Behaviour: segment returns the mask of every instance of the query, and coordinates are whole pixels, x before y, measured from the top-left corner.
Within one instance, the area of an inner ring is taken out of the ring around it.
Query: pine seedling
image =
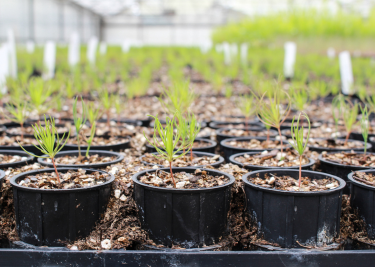
[[[27,92],[30,98],[30,104],[37,112],[39,116],[40,116],[47,111],[52,103],[48,105],[45,104],[47,100],[50,96],[52,93],[52,89],[51,91],[50,86],[47,90],[44,85],[44,81],[41,79],[37,79],[30,81]]]
[[[87,120],[89,121],[90,125],[92,125],[98,120],[101,115],[100,109],[96,107],[95,103],[93,102],[89,102],[86,104]]]
[[[112,103],[114,99],[112,96],[110,96],[107,90],[101,90],[100,95],[99,93],[99,98],[100,102],[102,105],[107,117],[107,127],[110,127],[110,114]]]
[[[4,113],[4,116],[10,120],[14,122],[19,123],[21,128],[21,139],[23,142],[24,138],[24,124],[28,116],[27,117],[29,107],[26,102],[21,101],[23,100],[19,100],[11,103],[7,103],[5,108],[7,111],[12,116],[9,116]]]
[[[114,99],[114,106],[116,111],[117,117],[117,123],[119,126],[121,117],[122,112],[125,108],[125,102],[118,94]]]
[[[264,93],[258,102],[257,109],[257,115],[260,120],[266,125],[268,125],[277,129],[280,137],[281,147],[281,154],[283,154],[283,144],[281,132],[281,126],[287,117],[291,109],[291,103],[290,96],[286,92],[279,89],[276,89],[273,93],[273,97],[271,93],[268,101],[264,98],[267,92]],[[287,105],[284,111],[281,110],[281,102],[283,98],[282,93],[284,93],[287,97]]]
[[[96,129],[96,123],[95,120],[91,127],[91,132],[89,138],[84,137],[86,138],[86,143],[88,144],[86,152],[86,158],[89,158],[89,154],[90,148],[94,138]]]
[[[238,106],[241,112],[245,117],[245,126],[247,129],[249,119],[254,113],[255,112],[254,97],[250,95],[244,95],[239,99],[238,104]]]
[[[339,93],[332,101],[331,107],[332,115],[332,116],[334,120],[336,133],[338,133],[338,126],[341,113],[341,105],[343,96],[340,94]],[[337,138],[335,134],[335,141],[336,139]]]
[[[233,90],[232,86],[229,85],[225,87],[225,97],[229,99],[231,98],[233,94]]]
[[[86,123],[87,119],[86,113],[87,113],[86,105],[85,104],[81,96],[82,109],[82,113],[79,117],[77,110],[77,104],[78,98],[75,98],[75,100],[73,106],[73,119],[76,132],[77,143],[79,154],[79,159],[81,158],[80,139],[80,132]]]
[[[193,154],[192,149],[193,151],[193,145],[196,138],[201,129],[201,125],[200,124],[197,120],[194,114],[188,114],[188,143],[190,146],[190,157],[192,162],[193,160]]]
[[[168,101],[166,102],[160,97],[159,99],[162,105],[167,108],[168,111],[173,114],[178,110],[179,110],[184,114],[187,112],[190,106],[194,101],[196,99],[197,95],[192,92],[189,88],[189,82],[181,82],[179,83],[175,82],[173,86],[168,89],[165,89],[164,94],[163,92],[164,97],[168,98]]]
[[[306,105],[308,102],[308,95],[307,90],[303,89],[294,89],[293,91],[292,89],[291,96],[292,102],[295,108],[300,111],[304,110]]]
[[[186,152],[179,154],[177,154],[188,147],[186,146],[178,145],[181,140],[181,135],[178,131],[174,132],[176,121],[175,123],[176,116],[174,115],[172,119],[167,116],[166,121],[165,128],[158,118],[150,115],[149,116],[155,119],[154,130],[153,141],[150,141],[145,133],[144,136],[151,146],[152,146],[156,149],[159,155],[154,156],[160,159],[163,159],[169,162],[170,172],[171,177],[175,188],[176,188],[176,183],[173,175],[172,168],[172,162],[176,159],[185,156]]]
[[[180,135],[180,143],[183,148],[183,152],[185,153],[185,149],[188,145],[189,137],[188,138],[189,132],[189,126],[187,121],[181,112],[177,111],[176,114],[175,127]]]
[[[361,130],[365,145],[364,146],[364,155],[366,155],[367,150],[368,136],[369,130],[369,126],[370,122],[369,121],[369,117],[370,113],[369,113],[367,105],[366,104],[364,108],[362,108],[361,104],[360,107],[362,116],[361,117],[360,124]]]
[[[295,120],[295,115],[293,118],[291,128],[291,133],[292,141],[288,143],[296,150],[299,155],[299,181],[298,185],[300,188],[301,184],[301,176],[302,164],[303,154],[308,144],[310,133],[311,128],[310,121],[308,117],[305,112],[300,112],[296,125],[294,124]],[[304,144],[304,126],[299,124],[301,116],[305,118],[307,120],[308,124],[308,132],[307,137]]]
[[[61,138],[60,138],[56,128],[54,119],[50,118],[48,121],[45,115],[45,125],[44,127],[37,123],[32,126],[34,130],[34,136],[39,146],[33,145],[44,154],[48,156],[39,156],[25,150],[19,142],[17,141],[22,149],[27,153],[35,157],[44,158],[50,158],[53,164],[58,182],[60,184],[60,180],[59,176],[54,159],[56,155],[65,145],[68,139],[69,139],[70,131],[69,132],[64,143],[65,132]]]
[[[345,145],[346,145],[353,127],[357,120],[358,110],[359,103],[352,104],[350,100],[346,100],[349,102],[346,102],[344,98],[341,101],[341,112],[344,123],[347,133],[345,140]]]

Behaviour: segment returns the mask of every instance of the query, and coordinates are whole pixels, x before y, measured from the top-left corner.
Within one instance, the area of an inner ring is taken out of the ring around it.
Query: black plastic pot
[[[0,170],[0,199],[2,196],[2,185],[4,181],[5,173],[3,170]],[[0,204],[0,216],[2,213],[2,207]]]
[[[212,157],[216,156],[216,155],[212,153],[200,152],[193,152],[194,155],[198,157],[207,156]],[[159,164],[153,164],[148,162],[142,159],[146,156],[142,155],[140,158],[140,160],[143,164],[151,166],[155,166],[154,165],[158,166],[162,168],[166,168],[167,167]],[[217,162],[216,163],[208,164],[210,166],[215,167],[215,168],[220,166],[223,162],[224,164],[224,158],[220,156]],[[205,167],[202,165],[200,166],[192,166],[193,168],[200,167]],[[158,155],[158,152],[152,152],[154,153],[149,153],[152,154]],[[189,151],[186,155],[186,156],[190,157],[190,153]],[[181,152],[177,153],[179,154],[183,153]]]
[[[125,157],[119,153],[114,152],[110,151],[96,150],[91,150],[90,148],[89,155],[98,155],[102,157],[111,157],[115,156],[118,157],[114,160],[107,162],[103,163],[87,164],[56,164],[57,167],[73,167],[79,168],[77,167],[84,168],[103,168],[122,161]],[[68,155],[78,156],[78,150],[75,151],[65,151],[57,153],[58,154],[54,157],[57,158],[62,157]],[[38,158],[38,161],[41,165],[46,166],[53,168],[53,163],[51,162],[47,162],[47,158]],[[81,151],[81,156],[85,156],[86,151]]]
[[[375,187],[362,183],[358,181],[353,178],[353,172],[350,172],[347,177],[350,182],[351,201],[351,205],[353,208],[358,210],[358,214],[362,220],[363,219],[365,223],[368,236],[371,240],[375,239],[375,200],[374,196],[375,192]],[[374,174],[375,170],[371,169],[372,170],[359,170],[362,172]]]
[[[216,142],[209,139],[197,138],[196,137],[195,141],[202,141],[208,144],[206,146],[198,148],[193,148],[193,152],[198,152],[215,153],[215,149],[217,145],[217,143]],[[156,150],[153,146],[148,143],[146,143],[146,152],[151,153],[156,152]]]
[[[26,157],[28,159],[24,160],[10,163],[1,163],[0,165],[0,169],[5,169],[11,167],[13,168],[19,166],[25,165],[31,163],[32,161],[33,163],[34,157],[30,155],[23,151],[5,150],[0,150],[0,154],[11,155],[17,155],[22,157]]]
[[[225,128],[242,128],[246,127],[245,124],[246,126],[245,122],[218,122],[214,121],[209,123],[209,127],[218,130],[216,129]],[[261,123],[260,122],[252,121],[253,122],[249,122],[247,125],[248,128],[254,128],[265,129]]]
[[[322,172],[331,174],[340,178],[344,180],[347,184],[346,189],[345,187],[344,192],[345,194],[349,194],[350,182],[348,179],[348,175],[353,171],[355,171],[367,169],[373,169],[370,167],[359,166],[351,165],[347,165],[341,164],[327,160],[322,156],[324,155],[319,155],[319,159],[320,163],[319,168]],[[332,154],[337,152],[331,152],[327,154]],[[363,152],[358,152],[358,154],[363,154]]]
[[[230,178],[230,182],[224,185],[210,188],[192,189],[174,189],[152,186],[139,182],[138,178],[147,173],[155,172],[157,170],[146,170],[138,173],[133,176],[135,200],[139,210],[139,215],[141,223],[143,229],[147,230],[153,240],[158,243],[168,246],[175,244],[180,244],[186,248],[199,247],[206,245],[210,245],[217,241],[226,234],[228,226],[227,218],[231,197],[231,187],[235,180],[234,177],[226,173],[210,169],[201,169],[212,175],[224,175]],[[173,168],[173,172],[181,172],[194,173],[196,168]],[[160,169],[169,172],[169,167]]]
[[[246,153],[241,153],[235,154],[229,157],[229,162],[244,168],[251,171],[261,170],[268,169],[299,169],[299,166],[287,167],[271,167],[254,165],[250,165],[244,164],[236,160],[236,158],[240,156],[244,156],[245,154],[250,155],[255,155],[260,153],[258,152],[244,152]],[[309,158],[309,163],[307,164],[302,165],[302,169],[305,170],[310,170],[315,163],[315,160]]]
[[[251,172],[243,175],[242,179],[244,183],[247,205],[247,211],[251,217],[252,221],[257,224],[259,234],[262,234],[264,239],[270,242],[277,243],[281,246],[289,248],[294,247],[302,248],[297,242],[301,244],[316,246],[332,243],[334,238],[340,233],[340,219],[342,195],[343,188],[345,187],[345,181],[335,176],[328,174],[311,171],[302,170],[302,176],[307,176],[313,179],[322,179],[328,177],[332,177],[339,182],[339,187],[325,191],[315,192],[285,191],[258,186],[248,181],[248,177],[257,177],[264,178],[265,175],[271,173],[278,176],[287,175],[297,179],[300,171],[291,169],[279,170],[281,169],[275,169],[271,170],[263,170]]]
[[[0,154],[3,151],[17,151],[24,152],[22,148],[17,144],[16,146],[0,146]],[[32,153],[36,155],[42,155],[42,152],[33,145],[31,144],[29,145],[23,145],[23,148],[27,151]]]
[[[291,127],[291,126],[293,119],[286,119],[283,123],[280,128],[282,130],[289,129],[290,131]],[[312,122],[312,120],[310,123],[310,127],[313,128],[317,128],[321,126],[323,124],[320,122],[316,122],[318,121]],[[297,118],[295,121],[295,125],[297,120]],[[307,126],[304,127],[307,128]],[[301,121],[300,122],[301,124]]]
[[[51,246],[64,246],[63,241],[73,241],[81,237],[85,237],[89,235],[92,229],[105,211],[110,196],[112,184],[115,178],[112,174],[110,180],[102,184],[86,188],[68,189],[37,189],[20,186],[18,182],[26,176],[46,172],[54,172],[54,168],[49,168],[21,173],[11,178],[10,182],[13,187],[13,195],[16,218],[16,226],[18,234],[21,240],[27,243],[40,246],[44,245]],[[78,168],[59,168],[58,171],[62,173],[72,170],[78,170]],[[97,172],[106,173],[100,170],[86,169],[87,173]]]
[[[235,154],[247,152],[255,152],[259,153],[266,150],[269,151],[273,150],[274,148],[267,149],[261,148],[254,148],[250,149],[235,147],[228,144],[230,142],[234,140],[239,141],[250,141],[251,139],[255,139],[264,141],[268,139],[267,138],[255,137],[237,137],[239,138],[234,138],[226,139],[220,142],[220,145],[221,149],[224,153],[224,157],[227,162],[229,162],[230,155],[231,156]],[[288,148],[291,147],[287,141],[283,139],[284,148]],[[268,140],[272,141],[276,140],[275,138],[271,138]]]
[[[111,145],[107,145],[103,146],[93,145],[90,147],[90,150],[96,150],[115,151],[120,151],[130,147],[130,137],[118,137],[124,141]],[[63,147],[62,151],[78,150],[78,146],[74,144],[68,144],[68,143]],[[87,146],[85,145],[81,145],[80,147],[82,151],[83,151],[87,150]]]
[[[221,133],[224,131],[229,129],[231,128],[220,128],[216,130],[216,139],[219,144],[222,142],[220,141],[231,138],[236,138],[236,136],[225,134]],[[263,128],[255,127],[253,128],[238,128],[238,130],[248,131],[257,132],[264,132],[264,135],[261,137],[267,137],[267,129]],[[278,135],[278,132],[274,130],[270,130],[270,134],[269,135],[270,137],[274,137]],[[253,136],[249,135],[250,136],[240,136],[245,138],[248,137],[255,137],[257,136]]]
[[[363,147],[361,148],[346,149],[332,148],[321,147],[313,146],[308,145],[310,151],[315,151],[319,153],[322,153],[323,151],[332,152],[348,152],[352,151],[357,152],[363,152],[364,148],[364,142],[363,142],[356,140],[348,139],[348,142],[359,142],[363,144]],[[367,151],[371,151],[372,145],[368,143],[367,146]],[[326,139],[328,138],[313,138],[316,140],[321,140]],[[345,139],[335,139],[338,140],[345,141]]]
[[[364,141],[362,133],[358,132],[353,132],[350,134],[350,138],[354,140],[363,141]],[[375,137],[375,134],[368,134],[368,141],[371,138]]]
[[[10,129],[20,127],[19,125],[15,125],[13,126],[8,126],[5,132],[6,132],[6,135],[11,136],[22,136],[19,134],[14,134],[10,132]],[[60,133],[58,133],[58,135],[61,139],[64,135],[66,137],[68,136],[69,130],[68,131]],[[65,124],[55,124],[56,128],[66,128]],[[34,134],[24,134],[23,136],[26,138],[34,138]],[[34,124],[30,123],[26,123],[25,122],[24,127],[30,127]],[[44,124],[41,125],[44,126]]]
[[[142,126],[142,122],[138,120],[128,119],[119,119],[119,120],[115,118],[111,119],[111,121],[113,121],[117,123],[118,121],[121,125],[121,123],[125,123],[129,125],[132,125],[136,127],[137,126]],[[98,122],[102,123],[106,123],[108,121],[105,119],[99,119]]]

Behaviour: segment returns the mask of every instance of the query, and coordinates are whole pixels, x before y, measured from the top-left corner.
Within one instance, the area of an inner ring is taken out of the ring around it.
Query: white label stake
[[[339,60],[340,72],[342,89],[342,93],[346,95],[350,95],[354,93],[353,90],[353,84],[354,80],[353,76],[351,60],[350,54],[348,51],[344,51],[339,54]]]
[[[87,53],[87,58],[91,65],[95,65],[96,55],[97,51],[98,41],[97,37],[93,36],[94,37],[91,37],[88,44]]]
[[[80,43],[79,36],[77,32],[74,32],[71,36],[69,44],[68,53],[68,62],[71,67],[73,67],[78,64],[78,63],[80,59]]]
[[[0,46],[0,90],[2,93],[6,93],[7,92],[6,85],[6,79],[9,74],[9,56],[7,44],[4,44]]]
[[[15,39],[13,31],[14,30],[8,29],[8,47],[9,65],[9,75],[14,78],[17,78],[17,65],[16,52]]]
[[[52,79],[54,76],[55,69],[56,53],[56,46],[54,42],[52,41],[48,41],[45,46],[44,53],[44,57],[43,62],[44,60],[45,73],[43,74],[43,78],[47,80],[50,79]]]
[[[292,78],[294,75],[294,67],[296,59],[296,44],[293,42],[286,42],[284,45],[285,52],[284,63],[284,76],[287,78]]]

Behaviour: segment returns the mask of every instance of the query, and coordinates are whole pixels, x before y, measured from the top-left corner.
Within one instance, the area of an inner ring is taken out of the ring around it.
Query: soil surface
[[[325,125],[323,125],[317,128],[311,128],[310,133],[310,138],[332,138],[332,139],[340,137],[344,137],[346,134],[345,132],[341,131],[342,132],[339,131],[337,132],[334,127],[329,127]],[[289,130],[283,130],[282,133],[289,136],[291,135],[291,131]],[[304,130],[304,137],[307,137],[308,133],[307,129],[305,132]]]
[[[322,191],[329,190],[335,188],[339,186],[339,182],[333,178],[316,179],[312,179],[308,177],[301,177],[301,187],[298,186],[299,180],[286,175],[284,176],[276,176],[271,173],[266,175],[264,179],[257,177],[250,177],[249,180],[253,184],[268,188],[286,191]]]
[[[131,136],[135,134],[140,127],[136,127],[136,126],[124,123],[117,123],[113,121],[110,122],[110,127],[108,127],[106,123],[102,122],[97,123],[96,128],[95,135],[100,137],[101,136]],[[80,133],[86,136],[90,136],[91,132],[91,127],[89,126],[84,126]]]
[[[355,180],[364,184],[372,186],[375,186],[375,178],[374,174],[370,173],[360,172],[354,172],[353,177]]]
[[[241,137],[245,136],[258,137],[267,137],[267,130],[258,131],[254,131],[243,129],[226,129],[219,132],[222,134],[235,137]],[[276,136],[277,134],[273,133],[275,132],[270,132],[269,136],[272,137]]]
[[[210,143],[205,141],[199,140],[194,140],[193,145],[193,149],[196,148],[203,148],[213,145]],[[179,142],[176,146],[176,149],[178,149],[180,145],[180,144]],[[159,140],[160,144],[162,144],[161,140]],[[148,140],[153,141],[152,137],[151,139]],[[147,144],[151,145],[150,143]]]
[[[106,163],[114,160],[117,159],[117,156],[110,156],[112,157],[106,156],[104,157],[97,154],[93,155],[92,154],[87,158],[85,155],[85,151],[82,151],[82,155],[80,160],[78,156],[72,156],[68,155],[60,157],[56,157],[55,159],[55,163],[58,164],[66,164],[64,165],[73,164],[79,164],[83,165],[83,164],[87,165],[91,164]],[[49,163],[53,163],[51,159],[44,159],[44,160]]]
[[[352,166],[374,167],[375,167],[375,155],[370,153],[371,154],[369,154],[351,153],[342,152],[338,153],[324,153],[323,151],[322,156],[325,160],[340,164]]]
[[[300,165],[299,155],[296,154],[294,149],[287,149],[282,153],[277,149],[269,152],[267,151],[253,155],[246,154],[242,156],[234,158],[235,160],[245,165],[253,165],[269,167],[292,167]],[[310,160],[303,155],[302,161],[302,165],[308,164]]]
[[[313,147],[333,148],[338,149],[349,149],[364,148],[364,144],[358,141],[348,141],[346,145],[344,141],[345,140],[336,139],[338,140],[332,139],[316,139],[310,138],[309,141],[308,146]]]
[[[123,143],[130,140],[126,137],[119,137],[111,136],[108,138],[101,137],[95,136],[93,139],[91,146],[100,146],[113,145]],[[78,145],[76,138],[72,138],[66,143],[68,144]],[[81,138],[80,140],[81,146],[87,146],[87,143]]]
[[[11,127],[13,128],[8,128],[7,127],[6,132],[10,134],[17,135],[21,136],[22,132],[22,128],[20,127]],[[32,135],[34,134],[34,130],[31,126],[27,126],[23,128],[23,134]],[[68,127],[56,127],[57,133],[66,133],[66,137],[68,135],[69,129]],[[42,127],[45,127],[43,124]]]
[[[26,176],[24,179],[19,181],[18,185],[32,188],[47,189],[67,189],[84,188],[93,186],[98,185],[110,180],[111,176],[108,174],[104,174],[99,172],[87,173],[86,174],[86,170],[81,169],[78,171],[74,171],[70,170],[66,173],[59,173],[60,181],[62,182],[58,183],[57,177],[55,172],[43,173],[38,173],[40,174]]]
[[[173,161],[172,166],[175,167],[185,167],[200,166],[204,166],[216,163],[219,161],[220,156],[216,155],[212,157],[208,156],[196,156],[193,152],[193,159],[191,162],[190,152],[189,152],[184,156],[180,157]],[[152,154],[146,153],[142,159],[144,161],[151,164],[156,165],[162,165],[166,167],[169,167],[169,162],[165,160],[156,157]]]
[[[14,146],[19,147],[19,143],[22,145],[38,145],[38,142],[34,139],[36,138],[30,138],[24,137],[22,140],[20,136],[9,137],[7,136],[0,136],[0,146]]]
[[[16,155],[0,154],[0,164],[11,163],[13,163],[22,161],[26,161],[28,158],[23,156]]]
[[[230,180],[229,178],[223,175],[221,176],[216,176],[210,175],[204,170],[197,169],[194,173],[178,172],[174,172],[173,176],[175,180],[177,189],[185,189],[208,188],[223,185],[229,182]],[[139,181],[143,183],[159,187],[174,188],[172,179],[170,173],[160,170],[151,173],[147,173],[143,176],[139,177]]]
[[[276,140],[268,140],[249,139],[251,140],[241,141],[233,140],[225,142],[223,144],[239,148],[248,149],[273,149],[275,148],[280,149],[281,145],[280,141]],[[289,145],[284,140],[283,144],[283,148],[287,148],[285,147]]]
[[[213,118],[212,116],[212,121],[217,122],[228,122],[241,123],[241,121],[244,125],[246,120],[245,117],[239,117],[221,116],[214,116]],[[255,117],[252,117],[248,118],[249,123],[250,122],[255,122],[253,121],[257,118]]]

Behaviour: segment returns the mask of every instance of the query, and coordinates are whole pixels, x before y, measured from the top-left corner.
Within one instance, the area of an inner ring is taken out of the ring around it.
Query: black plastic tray
[[[212,251],[190,252],[178,252],[154,251],[150,250],[144,251],[126,250],[108,251],[71,251],[61,248],[54,249],[0,249],[0,266],[4,267],[11,266],[94,266],[109,266],[113,267],[122,266],[138,266],[142,267],[151,266],[161,266],[165,267],[170,266],[187,266],[192,267],[207,266],[219,266],[248,267],[259,266],[264,267],[293,266],[316,267],[348,266],[352,267],[356,266],[367,267],[374,266],[375,258],[375,251],[369,250],[316,251],[301,250],[279,251],[222,251],[218,252]]]

